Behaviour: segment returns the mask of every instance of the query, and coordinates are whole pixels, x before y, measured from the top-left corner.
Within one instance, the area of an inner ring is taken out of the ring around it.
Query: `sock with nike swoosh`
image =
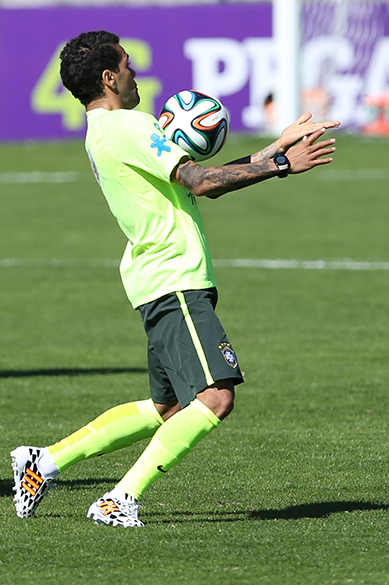
[[[134,465],[117,485],[116,487],[138,499],[148,487],[188,454],[198,442],[220,424],[220,419],[205,405],[196,398],[185,408],[172,416],[156,432],[151,441]]]

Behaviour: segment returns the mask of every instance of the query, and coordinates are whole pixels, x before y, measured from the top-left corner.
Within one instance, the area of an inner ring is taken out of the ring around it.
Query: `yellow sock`
[[[108,410],[84,427],[57,443],[47,448],[60,472],[75,463],[104,453],[108,453],[129,446],[142,439],[151,437],[164,421],[156,409],[153,402],[149,399],[120,405]]]
[[[196,399],[188,406],[171,417],[158,429],[151,441],[137,461],[116,487],[131,495],[139,498],[146,488],[160,477],[192,450],[198,442],[220,424],[220,419],[206,406],[200,400]]]

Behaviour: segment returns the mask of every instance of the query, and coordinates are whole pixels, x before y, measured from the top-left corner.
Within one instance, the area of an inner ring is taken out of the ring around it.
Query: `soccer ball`
[[[205,160],[210,158],[220,151],[227,138],[229,126],[229,117],[226,109],[217,99],[195,90],[183,90],[169,98],[163,107],[159,115],[159,123],[168,138],[185,150],[196,161]]]

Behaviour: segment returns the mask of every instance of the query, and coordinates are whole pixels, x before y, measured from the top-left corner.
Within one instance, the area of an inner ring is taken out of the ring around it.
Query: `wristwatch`
[[[290,163],[287,157],[283,154],[278,153],[274,156],[273,160],[279,171],[278,176],[279,178],[283,178],[287,177],[288,174],[290,169]]]

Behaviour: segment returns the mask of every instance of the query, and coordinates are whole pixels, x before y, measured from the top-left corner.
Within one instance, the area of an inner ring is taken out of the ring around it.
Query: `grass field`
[[[389,585],[388,387],[389,383],[388,299],[389,267],[388,140],[339,136],[336,161],[330,166],[281,181],[276,179],[215,201],[199,200],[216,266],[220,297],[218,313],[238,353],[247,383],[239,388],[234,414],[143,496],[141,517],[147,524],[144,529],[116,529],[96,526],[85,517],[89,504],[115,484],[140,453],[145,443],[96,460],[81,463],[63,473],[55,490],[42,502],[35,519],[21,520],[14,514],[9,450],[20,444],[50,445],[114,404],[148,397],[145,338],[138,315],[126,300],[116,267],[125,243],[91,174],[81,143],[0,145],[0,437],[0,581],[5,585],[25,583],[166,585],[170,584]],[[218,161],[236,158],[265,145],[265,141],[232,136]],[[275,263],[274,268],[235,266],[233,259],[327,261],[322,264]]]

